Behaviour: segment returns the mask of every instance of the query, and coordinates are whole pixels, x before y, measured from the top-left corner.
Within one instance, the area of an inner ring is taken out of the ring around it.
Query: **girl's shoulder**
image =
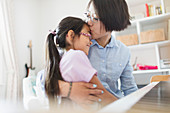
[[[82,51],[80,50],[74,50],[70,49],[72,50],[67,51],[63,56],[60,62],[60,65],[65,65],[63,64],[72,65],[72,62],[74,64],[78,64],[79,62],[83,63],[81,62],[87,62],[85,63],[89,62],[87,55]]]
[[[84,52],[80,50],[76,50],[70,49],[67,53],[66,51],[66,55],[70,57],[74,57],[83,56],[87,57],[85,53]]]
[[[65,53],[62,58],[60,62],[60,63],[64,61],[65,63],[66,61],[69,62],[72,61],[70,62],[78,61],[87,60],[88,58],[86,54],[82,51],[80,50],[75,50],[71,49]]]

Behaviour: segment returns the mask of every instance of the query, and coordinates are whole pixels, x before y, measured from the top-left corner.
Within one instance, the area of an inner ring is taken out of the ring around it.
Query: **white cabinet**
[[[165,0],[126,0],[128,4],[131,16],[132,15],[144,13],[146,12],[145,4],[148,3],[148,4],[161,5],[162,9],[162,14],[143,18],[141,19],[135,20],[131,22],[133,24],[126,29],[120,32],[113,32],[112,34],[116,37],[125,35],[136,34],[138,35],[138,45],[128,46],[131,52],[131,65],[132,63],[132,66],[135,61],[135,60],[137,56],[137,64],[148,65],[153,65],[158,66],[158,69],[156,70],[138,70],[133,72],[134,75],[136,80],[137,84],[148,84],[150,81],[151,76],[156,75],[170,74],[170,69],[162,69],[160,65],[160,61],[163,59],[170,59],[170,40],[168,40],[168,34],[170,30],[169,28],[168,30],[168,23],[170,19],[170,13],[165,13]],[[152,30],[160,29],[160,28],[164,30],[165,38],[166,40],[164,41],[141,44],[140,37],[141,32]]]

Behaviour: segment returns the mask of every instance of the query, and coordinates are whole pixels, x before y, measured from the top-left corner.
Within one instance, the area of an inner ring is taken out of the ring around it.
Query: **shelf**
[[[142,74],[151,73],[155,73],[166,72],[170,72],[170,69],[162,69],[158,70],[145,70],[133,71],[133,74]]]
[[[160,45],[170,43],[170,40],[164,40],[166,41],[155,42],[149,43],[141,44],[129,46],[127,47],[130,49],[136,48],[135,49],[139,47],[144,47],[149,46]]]
[[[140,22],[144,24],[148,24],[149,20],[150,21],[154,23],[157,21],[163,21],[169,19],[170,19],[170,13],[166,13],[166,14],[157,15],[143,18],[138,20],[131,21],[132,24],[134,24],[138,22]],[[149,24],[150,24],[150,23],[149,22]]]

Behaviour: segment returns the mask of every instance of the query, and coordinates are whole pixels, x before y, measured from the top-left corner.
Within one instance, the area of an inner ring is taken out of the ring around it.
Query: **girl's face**
[[[91,36],[89,27],[86,25],[84,25],[80,33],[80,37],[76,36],[74,37],[73,42],[73,48],[76,50],[80,50],[84,51],[87,56],[89,51],[90,45],[93,43],[89,40],[91,40]]]

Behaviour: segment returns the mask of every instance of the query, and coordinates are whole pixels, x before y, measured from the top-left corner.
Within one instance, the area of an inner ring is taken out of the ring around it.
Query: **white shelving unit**
[[[137,71],[133,71],[133,74],[141,74],[144,73],[142,74],[153,73],[164,73],[165,71],[165,73],[170,71],[170,69],[161,69],[157,70],[145,70]]]
[[[160,60],[162,59],[166,59],[170,58],[170,53],[167,52],[170,51],[170,40],[168,40],[168,21],[170,18],[170,13],[165,13],[165,6],[164,1],[166,0],[126,0],[128,4],[129,9],[131,14],[143,13],[147,12],[144,10],[146,10],[145,5],[146,3],[151,4],[161,5],[162,9],[162,14],[160,15],[153,16],[140,19],[132,21],[130,26],[126,29],[120,32],[113,32],[113,34],[115,37],[120,36],[133,34],[137,34],[139,43],[138,45],[128,46],[131,52],[131,63],[132,65],[135,61],[135,60],[137,56],[137,64],[147,65],[151,65],[158,66],[158,69],[156,70],[142,70],[134,71],[133,74],[135,78],[137,84],[140,85],[148,84],[150,81],[151,76],[155,75],[159,75],[170,74],[170,69],[161,69],[160,64]],[[159,28],[164,29],[164,32],[166,40],[165,41],[142,44],[141,45],[140,38],[140,33],[144,31],[150,30],[161,29]]]
[[[156,6],[161,5],[162,9],[162,13],[165,14],[165,2],[164,1],[166,0],[126,0],[130,10],[130,12],[132,15],[140,13],[145,13],[146,12],[145,9],[145,5],[146,3],[151,4],[158,5]]]
[[[170,13],[166,13],[166,14],[157,15],[155,16],[147,17],[142,19],[136,20],[131,22],[131,26],[128,26],[128,28],[120,32],[113,32],[113,34],[115,37],[125,35],[133,34],[137,34],[138,35],[139,45],[140,43],[140,33],[144,31],[151,30],[153,30],[163,28],[165,33],[166,41],[168,38],[168,21],[170,18]]]

